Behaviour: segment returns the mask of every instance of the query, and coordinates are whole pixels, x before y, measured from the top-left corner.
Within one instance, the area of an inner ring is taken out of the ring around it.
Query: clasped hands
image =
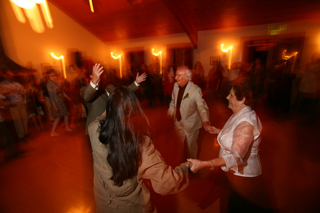
[[[216,127],[212,126],[211,127],[208,121],[204,122],[203,121],[203,126],[205,130],[211,134],[219,134],[221,130],[222,129],[217,129]]]
[[[201,168],[202,170],[201,162],[203,162],[197,159],[190,159],[192,158],[186,160],[188,161],[182,164],[187,164],[189,169],[194,173],[197,173]]]

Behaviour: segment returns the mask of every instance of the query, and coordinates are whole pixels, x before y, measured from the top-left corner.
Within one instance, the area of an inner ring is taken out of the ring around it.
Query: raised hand
[[[93,67],[92,71],[92,75],[90,76],[92,79],[92,83],[96,85],[97,84],[100,82],[100,77],[103,72],[104,72],[103,67],[99,64],[96,63]]]
[[[145,72],[139,76],[139,73],[137,73],[135,81],[138,85],[139,84],[144,81],[146,80],[147,75]]]

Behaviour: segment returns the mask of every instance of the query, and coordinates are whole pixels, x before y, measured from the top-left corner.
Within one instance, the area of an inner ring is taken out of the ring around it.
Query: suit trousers
[[[25,103],[17,103],[16,106],[12,107],[9,108],[10,113],[13,120],[14,124],[18,137],[19,138],[23,138],[28,132],[28,117],[26,108],[24,104]]]
[[[180,122],[176,121],[175,122],[175,130],[179,138],[179,139],[183,149],[184,147],[184,141],[186,141],[188,146],[189,156],[194,159],[197,159],[198,155],[198,142],[197,142],[199,134],[199,129],[194,131],[190,132],[185,131],[184,127],[181,121]]]

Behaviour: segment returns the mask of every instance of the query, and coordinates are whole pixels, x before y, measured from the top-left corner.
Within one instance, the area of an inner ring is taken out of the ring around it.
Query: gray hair
[[[186,66],[181,66],[177,68],[177,72],[179,70],[185,70],[187,78],[188,78],[188,81],[191,81],[192,79],[192,73],[190,69]]]

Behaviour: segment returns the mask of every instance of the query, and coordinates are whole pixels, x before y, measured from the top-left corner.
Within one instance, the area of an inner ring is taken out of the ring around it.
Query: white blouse
[[[219,157],[223,157],[227,165],[220,168],[226,172],[232,170],[235,175],[247,177],[253,177],[257,176],[261,174],[261,167],[258,153],[259,149],[259,145],[261,140],[260,135],[262,128],[261,123],[254,110],[253,110],[248,106],[239,111],[236,115],[232,115],[226,123],[221,131],[218,135],[217,139],[220,147]]]

